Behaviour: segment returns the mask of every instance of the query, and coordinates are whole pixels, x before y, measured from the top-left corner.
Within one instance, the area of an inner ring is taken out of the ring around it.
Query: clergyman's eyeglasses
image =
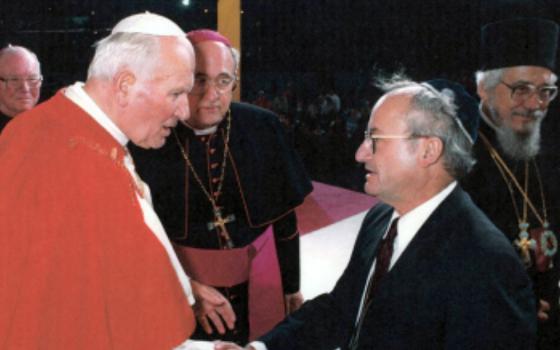
[[[213,79],[205,75],[199,75],[195,76],[194,83],[193,87],[190,93],[196,95],[201,95],[205,93],[210,86],[213,86],[217,92],[221,94],[229,92],[233,90],[234,85],[236,78],[228,74],[221,74]]]
[[[524,83],[515,84],[511,85],[505,82],[500,80],[500,84],[501,83],[511,90],[511,98],[514,102],[519,103],[523,103],[536,94],[540,102],[547,104],[551,102],[557,96],[558,92],[558,87],[554,85],[546,85],[536,86],[532,84]]]

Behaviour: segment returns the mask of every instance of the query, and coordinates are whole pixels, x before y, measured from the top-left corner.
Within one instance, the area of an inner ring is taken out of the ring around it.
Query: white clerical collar
[[[210,127],[205,129],[197,129],[193,127],[186,122],[183,123],[183,124],[190,129],[198,136],[203,136],[212,134],[216,132],[218,126],[216,125]]]
[[[129,140],[128,138],[109,117],[99,107],[91,97],[86,92],[83,88],[85,83],[77,82],[63,90],[64,95],[86,112],[123,146],[125,146]]]

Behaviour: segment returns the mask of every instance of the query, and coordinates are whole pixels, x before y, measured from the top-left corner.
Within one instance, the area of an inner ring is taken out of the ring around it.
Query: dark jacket
[[[514,250],[504,236],[473,203],[466,193],[458,186],[427,219],[394,266],[380,283],[364,322],[359,345],[359,349],[493,349],[534,349],[536,326],[535,302],[532,294],[530,281]],[[367,214],[357,239],[349,264],[333,290],[308,302],[299,310],[262,338],[269,350],[346,348],[350,339],[367,277],[373,261],[375,252],[390,220],[393,208],[380,203]]]

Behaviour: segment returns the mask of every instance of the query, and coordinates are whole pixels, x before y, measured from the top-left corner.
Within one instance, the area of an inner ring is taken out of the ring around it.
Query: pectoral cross
[[[519,248],[521,255],[522,260],[527,267],[531,266],[531,259],[530,250],[534,250],[536,247],[536,243],[534,239],[530,238],[526,230],[528,229],[528,223],[521,223],[520,226],[521,231],[519,235],[519,238],[514,241],[514,244]]]
[[[236,216],[232,214],[225,217],[223,217],[220,209],[214,207],[214,221],[208,223],[207,226],[209,230],[216,229],[222,239],[225,243],[226,249],[232,249],[234,246],[226,227],[226,224],[234,221]]]

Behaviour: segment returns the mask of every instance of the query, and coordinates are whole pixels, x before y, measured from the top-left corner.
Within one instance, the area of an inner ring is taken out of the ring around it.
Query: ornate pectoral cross
[[[536,263],[537,271],[544,272],[554,267],[554,256],[557,252],[558,248],[558,242],[555,235],[549,228],[548,222],[545,222],[543,227],[530,230],[530,235],[537,242],[535,253],[535,259]]]
[[[232,214],[225,217],[223,217],[220,209],[214,208],[213,213],[214,211],[214,221],[207,223],[208,230],[216,229],[219,234],[221,238],[225,243],[226,248],[231,250],[234,246],[228,231],[227,232],[226,224],[234,221],[236,216]]]
[[[520,235],[519,233],[519,238],[514,241],[514,243],[520,251],[522,260],[527,268],[532,265],[530,251],[536,249],[536,243],[534,239],[530,238],[529,234],[528,234],[527,230],[529,226],[528,224],[523,222],[519,226],[521,230]]]

